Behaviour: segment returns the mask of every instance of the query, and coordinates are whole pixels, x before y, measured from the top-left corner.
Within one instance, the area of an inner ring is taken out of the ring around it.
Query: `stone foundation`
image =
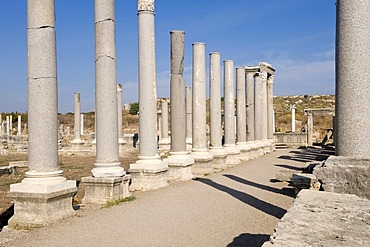
[[[80,180],[84,183],[85,187],[85,195],[82,201],[85,204],[104,204],[108,201],[123,198],[130,197],[129,188],[129,184],[131,177],[130,175],[126,175],[122,177],[108,177],[102,178],[84,177]]]
[[[20,229],[26,229],[38,227],[43,227],[49,224],[59,221],[59,220],[73,216],[75,212],[72,207],[72,197],[77,193],[76,181],[65,181],[65,182],[53,185],[37,185],[20,183],[11,185],[9,195],[14,201],[14,215],[9,221],[9,227]]]
[[[240,157],[239,159],[240,152],[239,148],[235,147],[237,146],[235,145],[228,146],[226,145],[224,146],[226,153],[227,151],[228,155],[226,162],[228,167],[232,167],[236,165],[240,164]]]
[[[358,159],[339,156],[330,156],[321,166],[319,165],[316,166],[313,173],[319,180],[322,184],[322,188],[326,191],[349,194],[354,194],[362,198],[370,199],[370,160],[362,159]]]
[[[212,148],[211,146],[210,151],[213,156],[212,169],[213,167],[214,172],[219,172],[226,169],[227,168],[227,164],[226,162],[228,155],[228,153],[222,147],[220,148]]]
[[[247,161],[251,159],[252,159],[251,151],[251,147],[245,143],[246,144],[238,144],[237,142],[236,147],[239,148],[240,152],[239,159],[242,161]]]
[[[166,166],[166,168],[151,170],[153,169],[129,169],[130,174],[132,177],[132,182],[129,188],[130,191],[144,191],[153,190],[168,186],[167,177],[167,173],[168,169]]]

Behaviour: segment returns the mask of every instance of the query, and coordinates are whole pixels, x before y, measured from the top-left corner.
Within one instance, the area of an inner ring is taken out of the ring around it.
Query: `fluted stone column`
[[[121,149],[122,145],[126,144],[126,142],[123,137],[122,128],[122,95],[123,85],[121,84],[117,84],[117,108],[118,126],[118,142]]]
[[[324,190],[332,191],[342,193],[353,193],[361,197],[370,199],[369,181],[370,179],[370,143],[368,139],[370,135],[370,129],[368,125],[370,113],[370,99],[369,95],[370,81],[369,77],[370,65],[369,61],[370,55],[370,2],[365,0],[361,1],[336,0],[336,70],[336,92],[335,109],[336,123],[335,127],[336,131],[335,141],[336,145],[336,156],[332,156],[325,162],[323,170],[314,171],[319,179],[323,181],[323,186]]]
[[[262,77],[260,72],[255,73],[255,86],[254,111],[255,115],[254,122],[255,130],[254,134],[255,140],[255,144],[258,145],[258,155],[260,156],[264,154],[263,147],[264,149],[263,134],[263,124],[262,126],[263,118],[263,99],[262,95],[263,87]]]
[[[80,102],[80,94],[79,92],[75,92],[74,95],[74,107],[75,105],[74,114],[74,138],[71,143],[72,143],[72,146],[77,147],[80,145],[83,145],[84,143],[81,139],[81,131],[80,133],[81,127],[81,112],[80,107],[81,109]]]
[[[273,138],[274,128],[274,115],[273,96],[273,89],[274,75],[272,75],[268,77],[267,84],[267,92],[268,110],[267,108],[268,116],[268,138],[272,144],[274,141],[274,136]]]
[[[186,131],[184,131],[184,123],[186,123],[186,111],[185,88],[185,83],[183,79],[184,63],[184,40],[185,32],[183,31],[177,30],[170,32],[171,68],[170,96],[171,100],[171,109],[170,113],[171,129],[171,148],[168,159],[168,165],[169,167],[168,176],[170,180],[188,180],[192,178],[191,165],[194,164],[194,160],[193,156],[189,154],[186,148]]]
[[[15,200],[13,217],[9,221],[9,226],[19,228],[40,227],[73,215],[74,211],[72,207],[72,196],[77,192],[76,182],[63,177],[63,171],[58,168],[58,122],[56,57],[54,0],[43,1],[41,5],[38,0],[27,0],[27,7],[28,83],[28,121],[29,125],[28,146],[28,160],[29,170],[25,174],[25,178],[19,183],[10,185],[10,196]]]
[[[192,147],[192,88],[190,87],[186,87],[186,128],[186,138],[187,150],[190,151],[191,151]]]
[[[138,0],[138,11],[139,65],[139,105],[140,109],[139,122],[139,158],[137,162],[130,165],[130,171],[132,178],[131,190],[147,190],[159,188],[168,185],[165,176],[168,169],[167,164],[163,162],[158,154],[157,135],[157,111],[156,78],[155,42],[154,19],[154,0]]]
[[[227,161],[227,165],[230,167],[240,163],[240,157],[239,159],[240,151],[238,147],[237,149],[235,142],[236,142],[235,137],[235,100],[234,93],[235,89],[234,68],[234,62],[231,60],[225,60],[224,63],[224,147],[228,154]]]
[[[168,105],[169,103],[167,99],[162,99],[161,102],[161,117],[162,121],[161,128],[161,137],[159,141],[159,147],[160,151],[168,152],[170,148],[169,128],[169,109]]]
[[[236,128],[236,144],[240,151],[240,157],[239,155],[240,160],[247,160],[251,159],[250,154],[251,149],[249,145],[247,145],[247,134],[246,111],[246,76],[244,67],[240,67],[236,69]]]
[[[210,95],[210,151],[213,155],[214,159],[213,163],[213,167],[216,171],[220,171],[226,169],[227,165],[226,161],[228,154],[222,145],[222,137],[221,100],[221,56],[219,52],[215,52],[210,54],[210,73],[209,77],[210,85],[209,83],[210,91],[209,89]]]
[[[193,175],[197,176],[201,176],[213,172],[212,163],[213,159],[213,155],[209,151],[207,147],[206,118],[206,81],[205,48],[205,44],[200,42],[193,44],[192,73],[192,95],[193,99],[192,112],[192,128],[193,126],[192,135],[192,139],[193,143],[192,152],[195,162],[192,168]]]
[[[267,144],[268,134],[268,129],[267,118],[268,120],[267,111],[267,72],[263,71],[262,73],[261,71],[261,77],[262,89],[261,87],[262,93],[261,91],[262,97],[262,124],[261,122],[262,128],[262,139],[265,143],[266,146]]]
[[[85,192],[84,203],[105,203],[109,200],[129,196],[128,189],[128,182],[129,176],[125,176],[125,172],[119,161],[118,132],[117,103],[116,66],[115,27],[114,0],[95,0],[95,88],[96,92],[95,96],[96,102],[96,161],[92,170],[93,177],[85,177],[81,179],[85,186]]]

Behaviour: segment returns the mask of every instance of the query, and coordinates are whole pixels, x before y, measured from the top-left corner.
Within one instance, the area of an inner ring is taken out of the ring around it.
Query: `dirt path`
[[[276,171],[289,169],[298,170],[307,159],[295,159],[296,154],[290,150],[279,150],[256,160],[249,161],[219,173],[211,175],[201,179],[178,183],[155,191],[134,193],[137,200],[110,208],[96,209],[87,207],[78,210],[77,216],[47,227],[26,232],[16,232],[12,230],[6,230],[0,233],[0,240],[10,236],[19,235],[16,239],[0,246],[261,246],[263,242],[268,240],[279,220],[290,206],[293,200],[293,190],[288,187],[287,183],[269,181],[275,178]]]

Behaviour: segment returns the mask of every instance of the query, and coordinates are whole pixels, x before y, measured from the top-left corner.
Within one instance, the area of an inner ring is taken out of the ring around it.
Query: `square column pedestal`
[[[222,147],[210,147],[209,151],[213,156],[213,158],[212,167],[215,172],[219,172],[223,170],[227,169],[227,160],[228,154],[226,150]]]
[[[129,183],[131,179],[131,176],[126,174],[125,176],[119,177],[83,177],[81,180],[85,187],[85,195],[82,201],[85,204],[105,204],[109,201],[118,199],[122,198],[126,198],[130,196],[129,189]]]
[[[236,165],[240,164],[240,157],[239,159],[240,152],[239,148],[234,144],[226,144],[225,143],[224,148],[228,154],[227,161],[226,159],[227,165],[228,167],[232,167]]]
[[[237,149],[238,147],[240,151],[239,159],[242,161],[247,161],[253,159],[252,149],[251,148],[247,143],[248,142],[237,142],[236,145]]]
[[[132,182],[129,188],[131,192],[132,191],[144,191],[153,190],[168,186],[167,178],[168,166],[166,159],[162,161],[159,156],[153,156],[147,157],[139,156],[139,159],[135,163],[130,165],[129,173],[132,177]]]
[[[185,181],[189,180],[193,178],[192,171],[192,166],[194,163],[194,157],[187,152],[169,152],[170,156],[164,161],[168,163],[168,174],[167,174],[169,181]]]
[[[313,173],[319,180],[322,184],[323,189],[326,191],[338,193],[349,194],[354,194],[362,198],[370,199],[370,159],[362,159],[339,156],[331,156],[321,165],[315,167]]]
[[[10,185],[10,191],[8,195],[10,197],[14,200],[14,215],[9,221],[9,226],[13,228],[21,228],[25,229],[39,227],[43,227],[49,224],[59,221],[59,220],[73,216],[75,212],[72,207],[72,197],[77,193],[76,181],[68,180],[62,177],[57,179],[61,182],[54,184],[48,184],[48,181],[41,181],[46,183],[44,184],[36,184],[38,179],[28,178],[23,179],[21,183]],[[53,178],[48,180],[50,183]]]
[[[191,153],[194,158],[194,164],[192,167],[192,173],[194,177],[203,177],[204,175],[213,173],[214,171],[212,164],[212,163],[214,159],[212,153],[207,150],[209,149],[199,150],[195,150],[193,149],[192,153]]]

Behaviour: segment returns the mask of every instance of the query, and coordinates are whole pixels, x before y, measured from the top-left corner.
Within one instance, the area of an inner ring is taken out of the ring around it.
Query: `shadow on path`
[[[301,148],[297,150],[290,151],[290,155],[283,155],[279,157],[281,159],[292,160],[300,162],[325,161],[330,155],[335,155],[335,151],[334,148],[330,147],[318,148],[312,147],[308,147],[310,148]]]
[[[294,197],[294,190],[290,188],[287,188],[279,189],[265,185],[253,182],[239,177],[234,175],[228,174],[223,174],[223,176],[238,182],[244,184],[254,187],[264,190],[292,197]]]
[[[284,168],[292,170],[301,171],[305,170],[303,169],[305,168],[297,167],[293,166],[284,164],[275,164],[275,166]]]
[[[8,225],[8,221],[14,214],[14,205],[11,206],[5,211],[1,214],[0,215],[0,232],[2,231],[3,227]]]
[[[268,241],[270,237],[269,235],[261,234],[254,234],[244,233],[234,238],[232,243],[228,244],[227,247],[235,247],[239,246],[250,247],[259,247],[263,245],[265,243],[264,242]]]
[[[194,180],[200,182],[224,192],[249,205],[265,213],[275,217],[279,219],[281,219],[286,212],[286,210],[277,206],[274,205],[261,200],[255,197],[240,191],[232,189],[226,186],[217,183],[209,179],[202,178],[198,178]]]

